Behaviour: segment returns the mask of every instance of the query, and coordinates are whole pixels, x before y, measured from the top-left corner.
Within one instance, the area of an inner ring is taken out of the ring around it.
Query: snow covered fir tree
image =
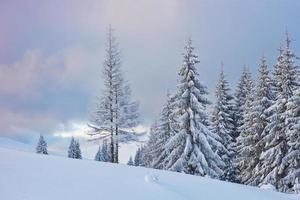
[[[275,186],[277,190],[285,192],[292,191],[295,180],[299,175],[299,150],[295,150],[295,141],[294,136],[298,137],[299,131],[295,136],[295,131],[299,125],[297,121],[297,109],[295,110],[295,104],[291,102],[297,102],[297,92],[299,88],[299,70],[295,64],[295,59],[297,58],[290,48],[290,43],[291,41],[287,35],[284,49],[280,49],[280,51],[274,73],[274,87],[275,99],[270,109],[271,114],[269,118],[269,122],[263,135],[263,140],[265,144],[261,157],[261,161],[258,169],[259,169],[261,184],[269,183]]]
[[[179,75],[180,78],[175,96],[173,112],[174,112],[174,119],[177,124],[176,129],[164,145],[163,150],[159,159],[163,169],[203,176],[207,175],[211,177],[219,177],[223,172],[225,165],[219,155],[214,152],[213,148],[225,148],[217,139],[217,136],[209,130],[208,115],[206,108],[209,102],[206,96],[208,93],[206,87],[199,82],[196,66],[199,62],[197,57],[194,52],[194,48],[191,39],[189,39],[183,55],[183,63],[180,70]]]
[[[175,96],[168,93],[167,96],[167,101],[164,106],[160,116],[160,119],[154,123],[151,127],[149,134],[149,138],[144,149],[144,153],[143,160],[144,166],[150,167],[158,169],[163,169],[163,165],[162,160],[167,156],[165,151],[164,153],[164,147],[167,142],[171,136],[173,136],[175,132],[176,126],[173,110],[173,109],[175,105]]]
[[[222,67],[215,93],[216,98],[216,102],[213,109],[211,120],[211,126],[212,132],[218,136],[217,140],[223,145],[215,149],[216,153],[220,156],[225,164],[224,173],[221,179],[227,180],[233,182],[237,182],[236,177],[238,172],[233,162],[236,155],[234,145],[235,139],[235,135],[234,112],[233,97],[230,93],[230,90],[228,82],[225,78],[224,72]]]
[[[132,166],[134,166],[134,163],[131,155],[127,163],[127,165]]]
[[[95,157],[95,161],[109,162],[111,160],[109,156],[110,156],[109,151],[109,147],[106,140],[103,141],[101,146],[99,146],[99,148]]]
[[[134,159],[134,165],[137,166],[144,166],[144,161],[143,159],[144,155],[143,150],[144,152],[144,148],[143,146],[139,148],[138,149],[136,152]]]
[[[41,154],[48,154],[48,153],[47,146],[48,148],[46,141],[45,141],[43,136],[41,135],[40,135],[38,143],[36,149],[36,153]]]
[[[71,140],[68,151],[68,157],[71,158],[78,159],[82,159],[81,151],[79,142],[77,141],[72,137]]]
[[[245,108],[247,99],[248,93],[252,91],[253,83],[251,79],[251,75],[247,66],[245,65],[240,79],[239,81],[235,95],[235,107],[234,105],[235,113],[234,117],[235,125],[235,138],[236,138],[240,135],[241,129],[244,123]]]
[[[268,110],[273,103],[272,84],[267,64],[264,56],[261,60],[256,88],[253,87],[249,92],[246,101],[244,109],[243,120],[243,124],[240,129],[240,134],[237,140],[238,146],[238,164],[240,171],[239,179],[241,183],[253,185],[257,185],[259,182],[256,170],[258,165],[262,150],[265,145],[264,141],[262,140],[262,136],[268,123],[269,123],[268,118],[270,114]]]
[[[131,90],[127,80],[125,80],[121,67],[121,60],[120,51],[116,39],[113,34],[113,30],[110,26],[108,33],[106,54],[106,58],[103,67],[103,71],[104,87],[97,101],[95,110],[92,112],[92,116],[89,125],[94,130],[89,134],[92,136],[99,136],[100,139],[108,135],[110,139],[109,144],[110,162],[117,163],[119,162],[119,141],[121,134],[135,133],[131,130],[139,124],[138,102],[131,100]]]

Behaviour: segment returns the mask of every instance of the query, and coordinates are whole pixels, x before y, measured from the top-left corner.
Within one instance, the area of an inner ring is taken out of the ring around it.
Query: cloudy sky
[[[201,62],[198,67],[201,80],[213,91],[220,68],[221,60],[224,64],[224,69],[230,82],[234,87],[244,64],[248,65],[255,76],[260,56],[265,55],[272,66],[278,54],[277,50],[284,39],[284,34],[287,28],[293,40],[292,46],[296,53],[300,56],[300,1],[294,0],[184,0],[85,0],[48,0],[44,1],[34,0],[0,0],[0,135],[28,142],[35,141],[38,134],[52,135],[56,137],[81,136],[88,118],[89,112],[102,85],[101,72],[104,55],[107,29],[110,23],[116,30],[116,35],[122,50],[123,68],[130,83],[135,97],[139,100],[141,113],[145,127],[157,116],[165,99],[166,90],[175,88],[178,70],[182,60],[183,46],[190,35],[193,39]]]

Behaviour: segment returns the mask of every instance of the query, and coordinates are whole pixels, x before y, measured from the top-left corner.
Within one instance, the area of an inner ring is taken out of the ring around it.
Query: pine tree
[[[212,146],[223,146],[215,140],[215,136],[208,128],[208,118],[206,108],[209,102],[205,96],[207,93],[206,87],[202,85],[198,79],[198,74],[196,70],[196,65],[199,61],[194,53],[194,48],[192,45],[192,41],[189,39],[187,46],[185,48],[184,61],[179,73],[180,79],[176,100],[177,107],[175,110],[176,117],[178,121],[179,129],[170,139],[165,146],[163,154],[167,155],[162,163],[164,169],[203,176],[207,175],[211,177],[218,177],[223,173],[222,169],[224,164],[219,156],[212,150]]]
[[[261,161],[260,157],[262,154],[265,145],[265,141],[263,139],[263,135],[267,134],[266,126],[270,123],[269,118],[271,115],[270,108],[274,101],[274,94],[272,87],[273,83],[271,79],[265,57],[262,57],[261,62],[259,69],[258,83],[256,87],[255,94],[251,110],[253,118],[253,123],[248,127],[249,137],[246,139],[249,146],[249,153],[248,153],[251,158],[248,164],[248,170],[251,177],[244,183],[255,186],[259,185],[261,176],[261,172],[259,169],[259,165]]]
[[[287,104],[287,124],[289,124],[287,135],[288,152],[283,159],[282,164],[279,168],[285,169],[283,181],[283,191],[288,192],[299,193],[300,186],[298,180],[300,177],[300,89],[297,89],[294,93],[290,100]]]
[[[77,141],[75,141],[76,156],[76,159],[82,159],[81,151],[79,142]]]
[[[71,141],[69,147],[68,153],[68,157],[71,158],[76,158],[76,153],[75,144],[75,140],[72,136]]]
[[[291,158],[289,152],[290,152],[288,141],[290,133],[289,129],[294,126],[293,120],[289,120],[289,103],[293,98],[294,92],[298,89],[297,76],[299,75],[295,65],[294,60],[296,57],[290,48],[290,40],[287,35],[286,42],[286,46],[284,49],[280,49],[280,54],[276,65],[275,66],[274,80],[275,94],[275,103],[270,108],[271,115],[269,118],[269,123],[266,128],[265,134],[263,134],[263,139],[266,145],[261,156],[260,173],[261,171],[261,184],[269,183],[275,186],[278,191],[287,191],[291,187],[293,183],[289,185],[285,184],[284,177],[289,173],[289,164],[290,160],[286,158]]]
[[[254,141],[252,140],[253,134],[255,134],[252,129],[252,127],[254,123],[254,117],[252,111],[254,96],[254,88],[250,88],[252,89],[247,93],[246,100],[246,102],[244,106],[244,112],[242,126],[238,128],[240,133],[236,140],[236,148],[237,154],[236,161],[235,161],[237,165],[239,170],[239,174],[238,178],[239,182],[244,183],[246,183],[249,178],[251,178],[252,172],[252,170],[251,172],[253,166],[249,165],[251,163],[253,154],[251,147],[252,147]]]
[[[123,133],[128,133],[128,130],[134,127],[138,124],[138,103],[131,100],[131,91],[128,82],[124,80],[123,73],[121,69],[121,65],[120,52],[115,37],[113,36],[113,32],[112,28],[109,28],[106,61],[105,59],[103,71],[104,85],[104,89],[97,105],[95,112],[92,117],[91,123],[89,124],[94,130],[92,134],[89,135],[101,135],[109,133],[110,137],[110,148],[109,152],[111,152],[110,158],[110,162],[118,163],[119,139],[119,135]]]
[[[72,136],[71,141],[69,147],[68,153],[68,157],[71,158],[78,159],[82,159],[80,147],[79,142],[77,142]]]
[[[41,154],[48,154],[47,145],[47,143],[45,141],[43,136],[41,135],[40,135],[38,143],[36,149],[36,153]]]
[[[127,164],[127,165],[132,166],[134,166],[134,162],[133,161],[132,156],[130,156],[129,160]]]
[[[287,88],[282,91],[285,91],[292,96],[287,99],[285,115],[286,137],[288,148],[286,155],[283,157],[281,165],[278,170],[282,172],[283,176],[282,181],[279,185],[280,190],[286,192],[292,192],[297,193],[296,188],[297,188],[298,180],[296,180],[300,178],[300,109],[300,76],[298,68],[295,64],[295,60],[299,58],[291,51],[290,46],[290,40],[287,33],[286,42],[286,47],[283,55],[283,65],[286,72],[285,78],[286,85],[281,88]]]
[[[167,97],[167,101],[164,106],[160,116],[159,120],[153,124],[150,130],[150,134],[149,139],[145,146],[144,153],[144,161],[145,166],[154,168],[158,169],[162,169],[163,168],[162,163],[162,161],[167,155],[161,152],[165,151],[164,150],[164,146],[172,135],[174,135],[175,131],[175,122],[173,112],[175,96],[171,95],[168,92]]]
[[[151,127],[149,133],[149,138],[145,146],[145,153],[143,158],[143,162],[146,167],[152,167],[154,159],[156,158],[158,152],[157,145],[159,137],[160,132],[159,131],[158,124],[156,121]]]
[[[269,122],[268,117],[270,116],[269,109],[273,102],[272,86],[272,82],[269,74],[268,67],[266,63],[266,59],[264,57],[261,59],[261,63],[259,67],[259,72],[258,83],[254,91],[250,95],[246,101],[246,114],[244,118],[244,124],[242,128],[241,134],[237,141],[242,145],[239,152],[240,179],[242,183],[252,185],[258,185],[260,176],[258,166],[263,149],[265,145],[264,141],[262,140],[262,136],[265,129]]]
[[[109,155],[111,154],[107,151],[109,151],[109,147],[106,140],[103,141],[101,146],[99,146],[99,148],[95,157],[96,162],[97,161],[108,162],[110,161]]]
[[[234,130],[234,139],[235,143],[233,145],[234,150],[237,154],[234,159],[234,163],[232,168],[237,169],[236,174],[237,175],[239,176],[244,167],[242,163],[243,161],[243,157],[240,152],[243,148],[243,144],[242,139],[245,135],[240,135],[242,132],[246,134],[245,128],[248,126],[244,125],[245,122],[250,123],[251,121],[251,117],[253,116],[248,115],[249,110],[250,111],[253,98],[253,83],[251,78],[251,74],[249,71],[247,66],[244,66],[244,67],[237,89],[235,96],[234,107],[234,116],[233,118],[235,123],[233,124],[235,125]],[[239,178],[238,178],[237,182],[239,182],[244,181]],[[246,116],[250,118],[246,119],[245,118]]]
[[[134,165],[137,166],[144,166],[143,159],[143,147],[140,147],[136,152],[134,159]]]
[[[212,116],[212,132],[219,136],[219,142],[222,143],[225,148],[216,149],[217,152],[222,159],[226,166],[224,170],[224,177],[221,178],[232,182],[236,182],[237,172],[233,164],[233,160],[235,156],[235,152],[233,147],[234,137],[234,132],[233,109],[233,102],[232,104],[233,97],[229,93],[230,91],[229,86],[222,69],[220,76],[216,89],[215,96],[216,94],[216,103],[214,106]]]

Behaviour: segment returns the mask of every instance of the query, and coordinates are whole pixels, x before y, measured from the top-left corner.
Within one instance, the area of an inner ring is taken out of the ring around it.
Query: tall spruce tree
[[[102,94],[98,101],[96,110],[93,114],[92,119],[90,125],[94,130],[90,135],[101,135],[109,133],[110,137],[110,162],[118,163],[119,139],[119,135],[123,133],[128,133],[128,130],[134,127],[138,124],[138,103],[131,100],[131,92],[130,87],[128,83],[124,78],[123,73],[121,69],[121,65],[120,52],[115,38],[113,35],[113,31],[110,26],[107,41],[106,59],[103,66],[103,70],[104,88]]]
[[[177,132],[170,139],[164,147],[164,152],[166,156],[162,163],[165,169],[174,171],[203,176],[207,175],[211,177],[219,177],[223,173],[222,169],[224,164],[220,157],[212,150],[212,146],[223,146],[215,139],[215,135],[208,129],[208,118],[206,108],[209,102],[205,96],[207,93],[206,87],[202,85],[198,79],[198,73],[196,69],[196,64],[199,63],[197,56],[194,53],[194,48],[191,39],[189,39],[185,49],[183,64],[179,72],[180,80],[177,93],[176,101],[177,108],[175,108],[175,112],[179,127]]]
[[[224,74],[223,69],[222,69],[216,89],[215,95],[216,97],[216,102],[213,108],[212,117],[212,124],[211,126],[212,130],[219,138],[220,143],[222,143],[225,148],[221,148],[215,149],[220,156],[226,165],[222,179],[227,180],[232,182],[236,182],[237,172],[233,164],[233,160],[235,156],[235,151],[233,146],[234,138],[234,132],[233,109],[233,98],[230,94],[229,86]]]
[[[287,105],[287,122],[289,125],[287,133],[287,137],[288,151],[286,155],[283,159],[282,165],[279,167],[285,170],[283,181],[283,191],[287,192],[298,193],[300,189],[298,179],[300,179],[300,89],[297,89],[294,93],[292,98],[290,100]]]
[[[244,106],[243,117],[242,125],[239,129],[239,136],[237,137],[236,144],[237,157],[236,160],[240,174],[239,175],[239,182],[243,183],[251,177],[250,174],[248,167],[249,167],[249,163],[252,159],[250,150],[251,142],[249,141],[249,137],[251,137],[252,131],[252,126],[254,123],[254,117],[252,111],[253,102],[254,98],[254,88],[251,87],[246,96],[246,101]]]
[[[289,158],[290,146],[288,145],[290,137],[289,129],[294,126],[293,120],[289,120],[289,103],[293,98],[293,96],[298,87],[298,82],[297,77],[299,73],[295,65],[294,60],[296,57],[290,48],[290,40],[288,36],[286,38],[286,44],[285,48],[280,50],[280,54],[276,65],[275,66],[274,78],[275,96],[275,103],[270,107],[270,111],[272,114],[269,118],[269,123],[266,128],[265,134],[263,134],[263,139],[266,145],[261,156],[260,170],[261,172],[261,184],[265,184],[268,183],[274,185],[276,189],[283,192],[289,190],[293,183],[289,185],[285,183],[284,179],[289,173],[290,162]]]
[[[47,145],[46,141],[45,141],[43,136],[41,135],[40,135],[38,143],[36,149],[36,153],[41,154],[48,154]]]
[[[263,149],[265,145],[264,141],[262,140],[262,136],[265,129],[269,122],[268,117],[270,116],[269,109],[273,102],[272,83],[269,72],[265,57],[261,58],[261,63],[259,67],[258,83],[252,93],[250,93],[246,101],[246,112],[244,118],[244,123],[241,129],[241,133],[238,139],[238,143],[241,145],[239,149],[239,162],[240,174],[239,178],[242,183],[252,185],[259,185],[260,171],[258,171],[258,166]]]

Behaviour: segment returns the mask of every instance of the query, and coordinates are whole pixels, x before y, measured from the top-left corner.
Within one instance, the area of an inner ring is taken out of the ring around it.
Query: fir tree
[[[286,137],[288,148],[286,155],[283,158],[279,170],[283,175],[282,181],[279,184],[279,191],[298,193],[294,188],[297,188],[298,180],[296,180],[300,178],[300,117],[300,86],[299,73],[298,66],[295,65],[295,60],[299,58],[291,51],[290,46],[290,40],[287,33],[286,42],[286,46],[283,52],[283,57],[282,62],[283,66],[283,74],[285,74],[284,78],[281,79],[287,84],[283,84],[282,91],[290,95],[290,98],[287,94],[287,99],[285,115],[285,123]]]
[[[253,87],[251,79],[251,75],[249,71],[247,66],[244,66],[244,69],[241,76],[240,80],[238,84],[237,89],[235,96],[234,109],[235,110],[234,115],[235,126],[234,133],[234,139],[236,139],[239,135],[241,130],[239,129],[243,126],[244,118],[245,108],[247,97],[247,95],[252,88]]]
[[[74,152],[76,152],[75,147],[75,140],[72,136],[71,141],[69,147],[68,153],[68,157],[71,158],[75,158],[76,157],[76,153]]]
[[[36,149],[36,153],[41,154],[48,154],[47,145],[47,143],[45,141],[43,136],[41,135],[40,135],[38,143]]]
[[[234,148],[234,150],[237,154],[234,159],[234,168],[237,168],[238,170],[237,174],[243,173],[240,171],[245,169],[243,165],[244,161],[243,157],[244,157],[241,152],[243,149],[243,138],[247,135],[247,131],[245,130],[248,125],[245,125],[245,123],[250,124],[252,120],[252,116],[249,113],[252,105],[251,105],[254,97],[253,96],[253,83],[251,78],[251,74],[248,69],[245,65],[239,82],[238,85],[235,97],[234,108],[234,118],[235,126],[234,131],[235,143],[233,144]],[[238,178],[237,182],[241,182],[244,181],[239,178]]]
[[[290,40],[287,35],[286,42],[286,47],[280,50],[280,54],[276,65],[275,64],[274,83],[276,97],[275,97],[275,104],[270,107],[271,116],[269,118],[269,123],[267,126],[263,135],[263,139],[266,145],[261,156],[260,170],[261,174],[261,184],[269,183],[275,186],[278,191],[287,191],[293,185],[287,185],[284,180],[290,169],[289,160],[291,154],[287,152],[291,152],[289,148],[288,141],[290,133],[289,129],[294,126],[293,120],[289,120],[289,102],[292,101],[294,93],[297,89],[298,85],[297,80],[298,72],[295,65],[294,60],[296,57],[290,48]]]
[[[71,141],[69,147],[68,153],[68,157],[71,158],[78,159],[82,159],[80,147],[79,142],[77,142],[72,136]]]
[[[224,74],[222,69],[220,76],[216,89],[215,95],[217,100],[214,106],[212,116],[212,132],[216,134],[219,138],[220,143],[222,143],[225,148],[221,148],[215,149],[220,156],[226,165],[222,179],[227,180],[232,182],[236,182],[237,172],[233,164],[233,160],[235,156],[235,152],[233,147],[234,137],[234,132],[233,109],[233,102],[232,104],[233,97],[229,93],[230,91],[229,86]]]
[[[157,158],[154,156],[157,156],[157,153],[161,153],[162,152],[158,152],[157,145],[159,137],[160,131],[159,133],[158,127],[158,123],[156,122],[151,126],[149,134],[149,138],[145,146],[145,153],[143,158],[143,162],[146,167],[152,167],[154,159]]]
[[[283,191],[288,192],[299,193],[298,189],[300,189],[298,180],[300,177],[300,89],[297,89],[287,105],[287,120],[286,122],[289,126],[287,132],[287,143],[289,148],[287,153],[283,159],[282,164],[279,168],[285,170],[284,174],[283,183]]]
[[[75,141],[76,156],[76,159],[82,159],[82,156],[79,142],[77,141]]]
[[[128,133],[128,130],[134,127],[138,124],[138,103],[131,100],[131,91],[128,82],[124,80],[123,73],[121,69],[121,65],[120,52],[115,38],[113,35],[113,30],[109,27],[108,41],[106,54],[106,59],[103,66],[104,89],[98,103],[97,102],[97,107],[92,117],[91,123],[89,124],[95,131],[89,135],[101,135],[109,133],[110,137],[110,162],[118,163],[119,139],[119,135],[123,133]]]
[[[265,132],[265,129],[269,122],[268,117],[270,116],[269,109],[273,102],[272,87],[272,83],[269,74],[268,67],[266,63],[266,59],[263,57],[260,64],[259,68],[259,72],[258,83],[255,89],[249,95],[246,101],[246,107],[243,126],[241,128],[241,133],[238,139],[238,143],[241,145],[239,149],[239,160],[240,176],[240,181],[245,184],[254,185],[258,185],[260,176],[258,166],[263,149],[265,145],[264,141],[262,139],[263,132]]]
[[[134,166],[134,162],[133,161],[132,156],[130,156],[129,160],[127,164],[127,165],[132,166]]]
[[[162,164],[162,160],[167,156],[164,151],[164,145],[166,144],[170,137],[174,135],[176,127],[175,126],[175,122],[173,113],[174,103],[175,97],[171,95],[168,93],[167,97],[167,101],[163,108],[159,121],[154,123],[151,128],[150,130],[150,134],[149,139],[145,147],[144,160],[145,166],[154,168],[161,169],[163,168]]]
[[[250,178],[251,178],[252,172],[252,165],[249,164],[253,161],[252,160],[253,152],[250,150],[254,150],[250,147],[255,144],[253,138],[253,134],[255,134],[252,129],[252,127],[254,123],[254,117],[252,111],[254,96],[254,88],[251,88],[251,91],[249,91],[246,97],[246,103],[244,107],[244,113],[242,125],[239,129],[240,134],[239,135],[236,140],[236,146],[237,156],[235,161],[237,165],[239,170],[239,174],[238,178],[239,182],[244,183]]]
[[[185,46],[184,61],[179,74],[180,78],[180,82],[178,86],[178,91],[176,95],[176,101],[177,108],[175,108],[175,112],[179,127],[177,132],[170,139],[164,147],[164,151],[163,154],[167,155],[162,163],[164,169],[191,174],[194,174],[203,176],[207,175],[213,177],[219,177],[223,173],[222,169],[224,164],[219,156],[212,150],[212,146],[223,146],[215,139],[215,135],[208,129],[208,118],[206,108],[209,102],[205,96],[207,93],[206,87],[202,85],[198,79],[198,74],[196,70],[196,65],[199,61],[194,53],[194,48],[190,39],[186,47]]]
[[[143,159],[143,148],[145,147],[140,147],[136,152],[134,159],[134,165],[137,166],[144,166]]]
[[[110,161],[109,155],[110,155],[108,151],[109,151],[109,150],[108,146],[109,147],[106,140],[103,141],[101,146],[99,146],[99,148],[95,157],[96,162],[97,161],[108,162]]]

